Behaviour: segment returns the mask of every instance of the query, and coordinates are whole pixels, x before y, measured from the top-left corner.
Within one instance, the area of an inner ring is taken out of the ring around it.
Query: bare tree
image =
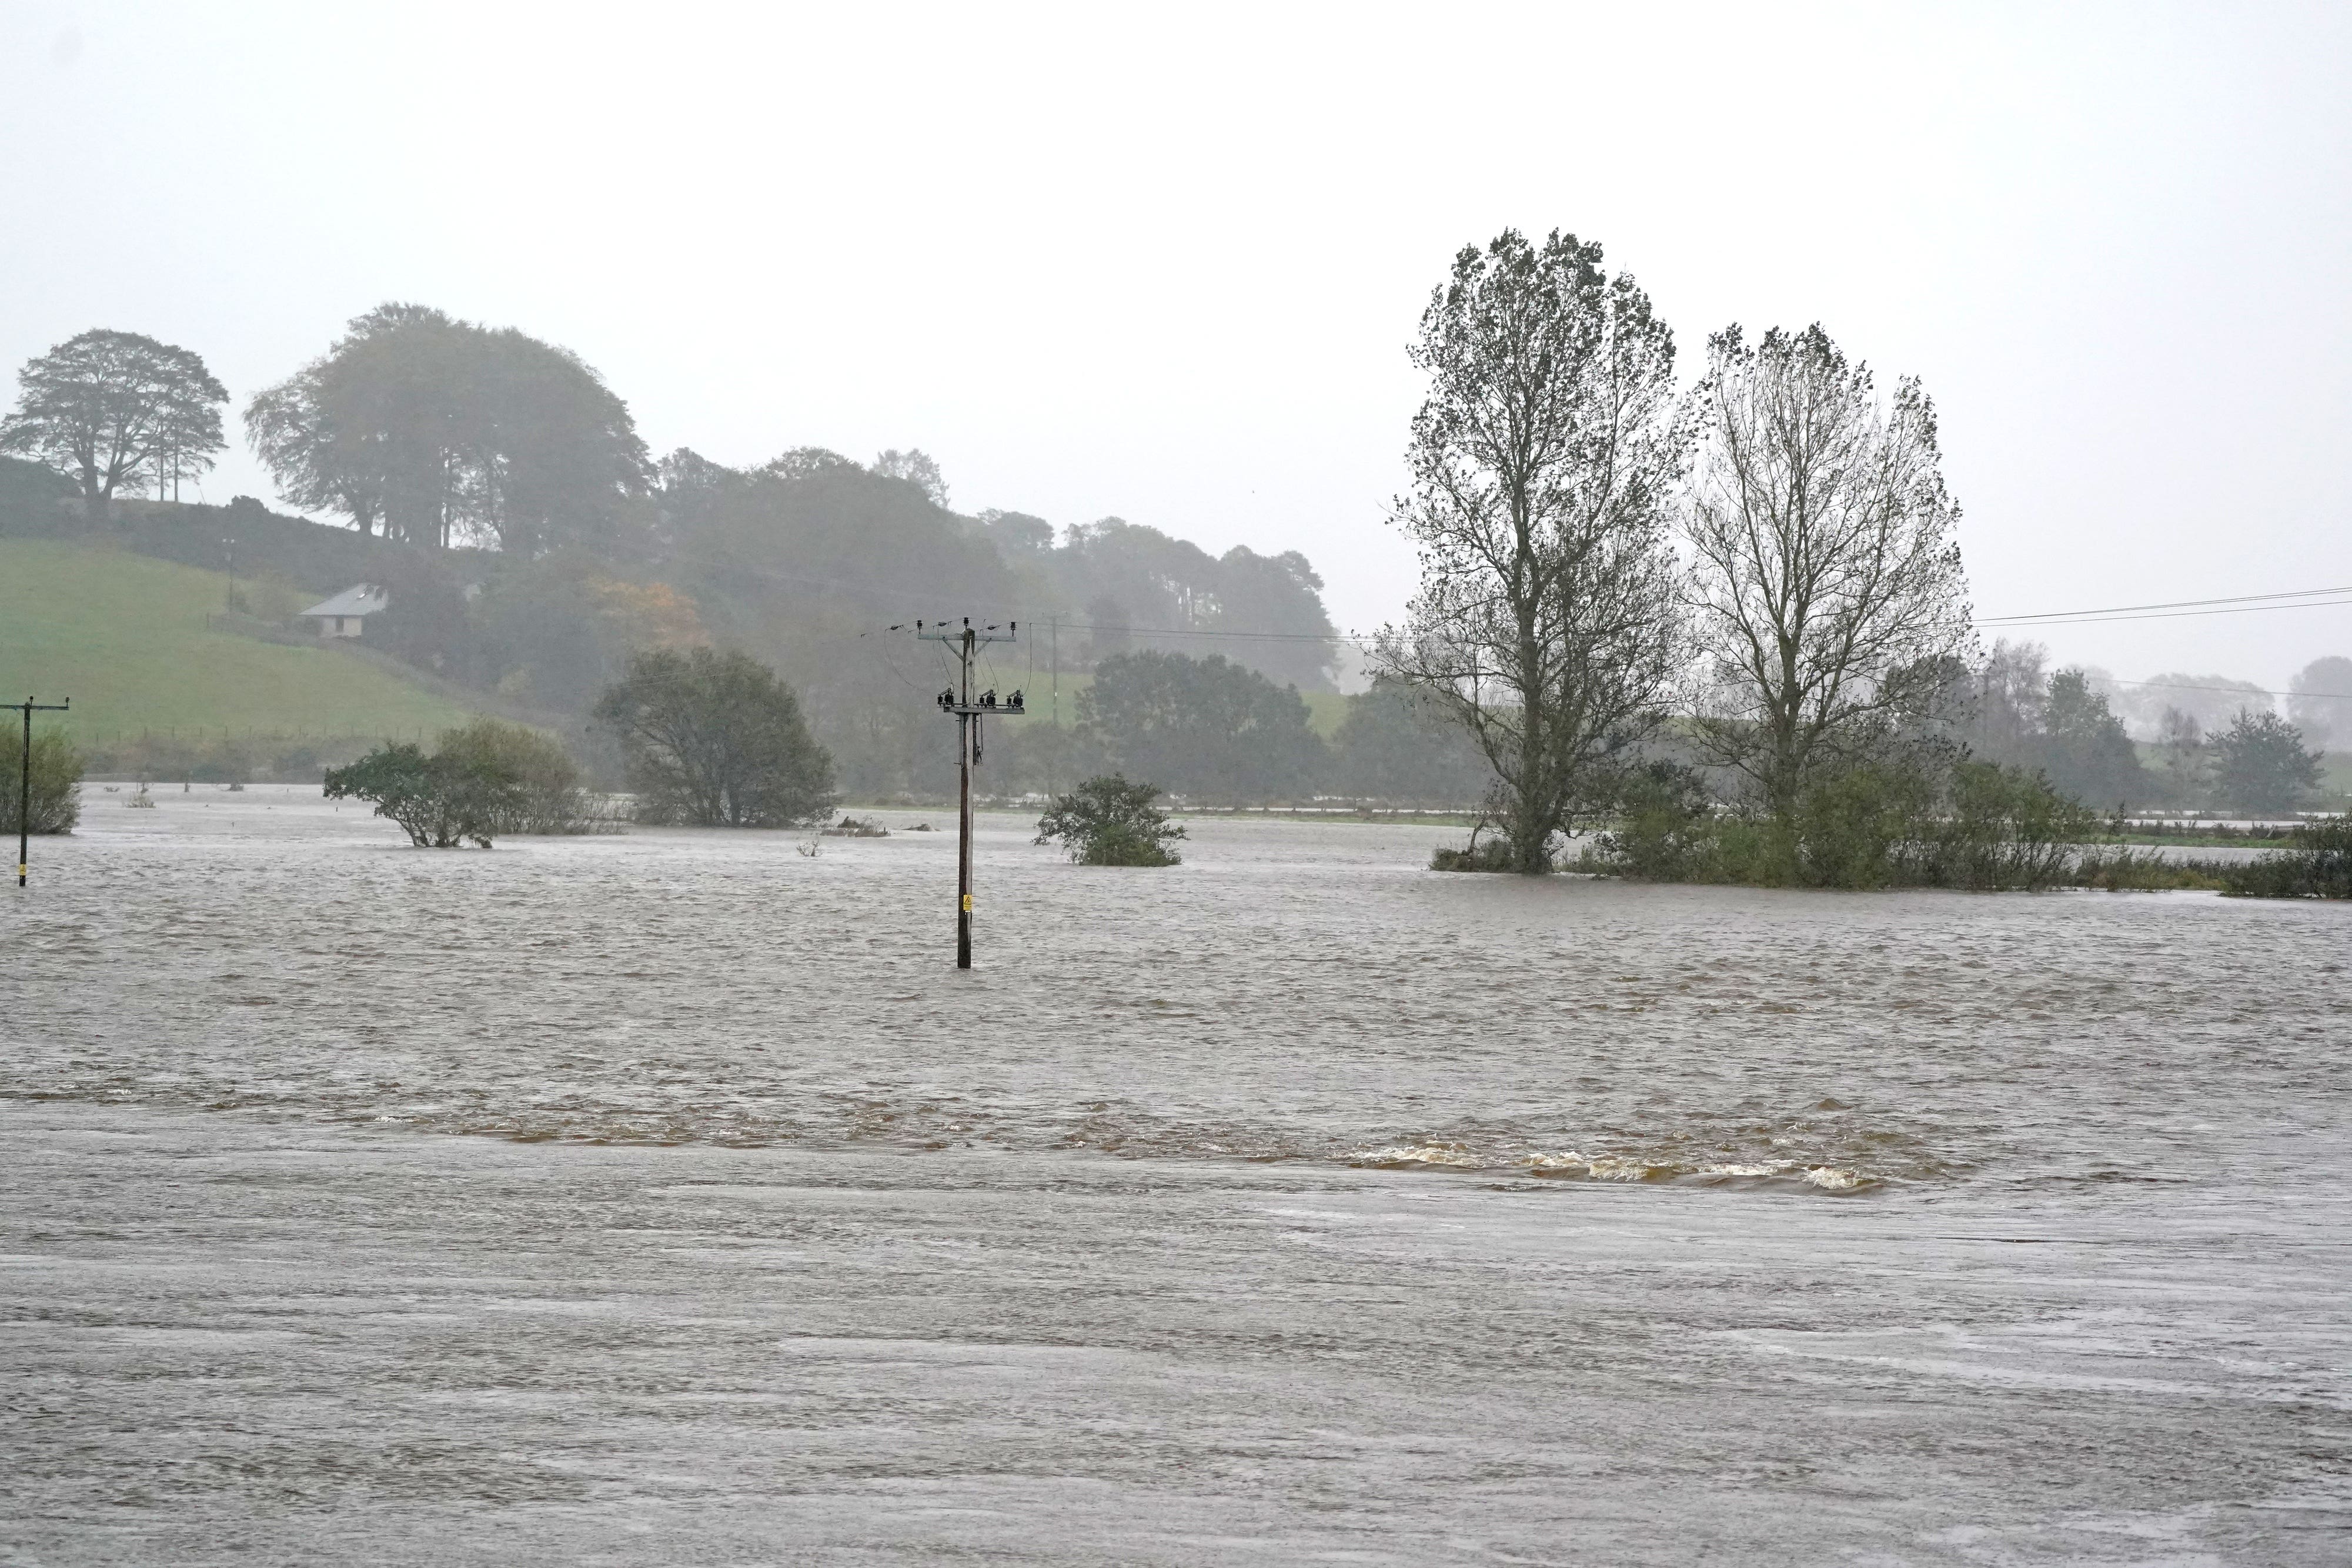
[[[1827,760],[1851,758],[1898,734],[1949,688],[1942,673],[1972,647],[1965,579],[1953,530],[1959,512],[1942,481],[1934,407],[1916,379],[1904,379],[1883,407],[1867,366],[1851,365],[1818,325],[1794,335],[1774,329],[1751,347],[1736,326],[1709,339],[1710,371],[1696,393],[1701,459],[1686,527],[1694,564],[1690,601],[1706,673],[1695,733],[1712,759],[1747,774],[1777,820],[1789,821],[1805,786]]]
[[[19,372],[20,396],[16,409],[0,426],[0,449],[26,454],[75,478],[93,516],[102,516],[119,488],[200,474],[212,466],[213,455],[225,445],[219,410],[228,394],[195,352],[134,333],[95,329],[78,335],[26,363]]]
[[[1676,569],[1668,541],[1670,509],[1686,444],[1675,413],[1672,336],[1630,277],[1603,272],[1601,247],[1556,232],[1539,247],[1507,231],[1484,251],[1465,246],[1424,313],[1411,360],[1433,382],[1412,427],[1410,490],[1393,514],[1420,547],[1422,581],[1404,628],[1384,631],[1376,658],[1381,672],[1414,684],[1469,730],[1495,773],[1494,804],[1518,872],[1549,869],[1548,839],[1601,797],[1610,757],[1658,722],[1677,667]]]

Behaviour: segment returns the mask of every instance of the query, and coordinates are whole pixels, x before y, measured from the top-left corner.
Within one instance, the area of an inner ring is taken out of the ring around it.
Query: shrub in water
[[[1637,770],[1628,778],[1619,793],[1617,826],[1600,835],[1595,849],[1579,862],[1580,869],[1607,870],[1633,879],[1664,882],[1709,882],[1724,880],[1715,801],[1703,779],[1692,768],[1667,761],[1655,761]]]
[[[1953,769],[1947,810],[1924,838],[1919,882],[1980,890],[2043,888],[2077,880],[2079,846],[2100,831],[2098,815],[2053,785],[2042,772],[1983,763],[1965,763]],[[2128,878],[2138,869],[2126,858],[2115,859],[2105,867],[2110,878]]]
[[[418,847],[451,848],[469,840],[486,849],[502,823],[515,820],[524,811],[528,797],[521,779],[506,761],[478,749],[462,747],[429,757],[413,743],[383,746],[347,767],[327,771],[323,790],[328,799],[353,798],[373,802],[377,814],[397,822]]]
[[[549,735],[520,725],[483,717],[461,728],[442,732],[436,755],[459,771],[510,775],[517,787],[514,803],[491,823],[492,831],[502,834],[558,834],[591,832],[603,825],[585,790],[580,786],[578,767],[562,743]]]
[[[83,758],[61,732],[43,731],[34,735],[31,745],[28,831],[34,834],[68,834],[79,821],[79,787],[83,775]],[[25,747],[21,726],[0,724],[0,834],[12,835],[18,833],[20,797],[24,787]]]
[[[1490,835],[1481,843],[1477,836],[1484,823],[1474,828],[1471,843],[1464,849],[1440,847],[1433,852],[1430,869],[1447,872],[1512,873],[1520,869],[1508,837],[1498,833]]]
[[[836,800],[832,757],[810,737],[795,694],[770,670],[745,653],[660,647],[634,654],[624,677],[599,698],[593,716],[621,744],[641,821],[772,829],[798,826],[828,819]]]
[[[2340,817],[2294,829],[2288,849],[2267,853],[2250,862],[2209,867],[2221,881],[2225,890],[2233,895],[2261,897],[2352,898],[2352,818]]]
[[[1115,774],[1088,779],[1069,794],[1055,797],[1039,823],[1035,842],[1061,841],[1074,863],[1089,865],[1165,866],[1179,863],[1181,859],[1168,845],[1185,835],[1183,827],[1169,823],[1166,814],[1151,804],[1161,792],[1150,783],[1131,783]]]

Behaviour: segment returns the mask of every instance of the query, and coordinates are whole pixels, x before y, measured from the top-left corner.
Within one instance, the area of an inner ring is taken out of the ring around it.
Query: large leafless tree
[[[1556,232],[1539,246],[1508,231],[1484,250],[1466,246],[1424,312],[1411,360],[1431,381],[1409,444],[1411,487],[1394,516],[1419,545],[1422,581],[1406,625],[1382,636],[1377,660],[1385,674],[1412,682],[1466,727],[1495,772],[1494,804],[1517,871],[1549,869],[1548,840],[1581,809],[1600,804],[1612,756],[1658,722],[1677,669],[1677,578],[1669,540],[1674,490],[1683,472],[1685,444],[1675,415],[1673,338],[1632,277],[1605,272],[1600,246]]]
[[[1715,760],[1748,775],[1776,818],[1787,822],[1821,767],[1907,734],[1948,685],[1944,674],[1972,645],[1965,577],[1954,530],[1959,512],[1942,478],[1934,406],[1916,379],[1904,379],[1883,402],[1867,366],[1850,363],[1818,325],[1794,335],[1774,329],[1751,345],[1736,326],[1709,339],[1709,369],[1696,395],[1700,460],[1687,521],[1695,631],[1702,644],[1706,685],[1696,706],[1696,735]]]

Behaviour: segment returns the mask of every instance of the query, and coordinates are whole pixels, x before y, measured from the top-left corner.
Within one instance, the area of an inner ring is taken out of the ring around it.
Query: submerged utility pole
[[[27,886],[30,762],[32,737],[32,715],[37,711],[68,711],[69,699],[52,705],[38,704],[29,695],[21,705],[5,705],[21,709],[23,716],[22,746],[20,777],[18,882],[20,888]]]
[[[937,703],[941,712],[954,715],[959,721],[960,798],[959,870],[957,927],[957,967],[971,968],[972,864],[972,771],[982,757],[982,719],[988,715],[1024,716],[1024,694],[1017,689],[1001,705],[992,687],[975,697],[973,692],[974,664],[982,643],[1017,641],[1017,622],[975,629],[968,617],[957,627],[918,621],[913,624],[918,638],[942,643],[959,660],[958,685],[941,691]]]

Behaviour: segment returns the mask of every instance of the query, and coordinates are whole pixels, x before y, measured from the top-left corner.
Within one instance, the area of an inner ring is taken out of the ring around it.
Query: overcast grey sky
[[[1979,612],[1992,615],[2352,584],[2344,437],[2352,366],[2352,7],[2314,5],[1305,7],[78,5],[0,0],[0,361],[11,365],[90,325],[142,331],[197,349],[241,400],[324,349],[350,316],[397,298],[528,330],[577,350],[630,402],[647,442],[744,465],[790,446],[923,446],[943,464],[959,509],[1003,507],[1072,524],[1113,513],[1208,545],[1307,551],[1343,628],[1394,618],[1413,586],[1412,553],[1381,520],[1418,391],[1402,350],[1453,250],[1508,226],[1594,237],[1649,289],[1695,375],[1709,330],[1818,321],[1885,375],[1918,373],[1937,400]],[[2053,653],[2134,676],[2176,668],[2284,684],[2313,656],[2352,652],[2352,606],[2047,629]],[[241,449],[206,484],[211,498],[268,488]]]

